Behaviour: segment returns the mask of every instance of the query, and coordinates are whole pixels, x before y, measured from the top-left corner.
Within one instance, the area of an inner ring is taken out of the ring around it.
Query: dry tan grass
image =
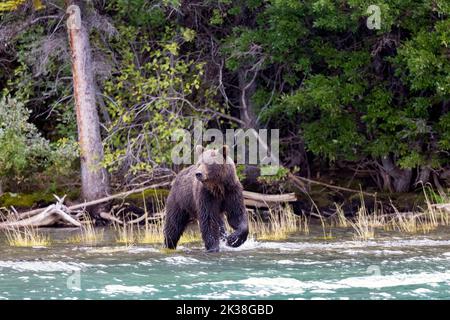
[[[350,226],[349,221],[345,216],[342,206],[335,203],[336,210],[336,214],[335,225],[338,227],[346,228]]]
[[[29,247],[48,246],[52,243],[49,237],[39,232],[37,228],[33,227],[25,227],[23,228],[17,228],[9,229],[5,230],[6,239],[8,244],[15,247]]]
[[[374,219],[366,211],[365,207],[361,207],[358,211],[355,221],[349,221],[350,224],[355,231],[354,238],[358,240],[366,240],[373,239],[375,235],[375,230],[374,232],[375,226]]]
[[[266,240],[275,241],[284,240],[293,233],[302,231],[306,234],[309,234],[309,228],[307,219],[293,213],[292,207],[287,206],[282,210],[269,210],[269,218],[267,222],[265,222],[259,217],[252,215],[249,221],[250,226],[249,226],[252,236],[259,240]]]
[[[100,242],[104,239],[104,230],[102,229],[100,230],[96,228],[92,220],[88,214],[85,214],[84,221],[79,233],[74,236],[69,238],[66,242],[69,243],[78,244],[78,243],[94,245]]]

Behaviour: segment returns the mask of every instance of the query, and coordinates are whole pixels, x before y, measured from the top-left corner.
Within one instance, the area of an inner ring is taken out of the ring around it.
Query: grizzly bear
[[[237,176],[234,162],[228,154],[228,146],[225,145],[218,149],[205,149],[201,146],[197,146],[195,151],[198,156],[198,162],[180,172],[174,181],[166,203],[166,211],[164,225],[164,243],[167,248],[175,249],[183,232],[190,221],[198,220],[205,247],[208,252],[215,252],[219,251],[220,238],[226,239],[227,246],[238,247],[247,240],[248,232],[248,218],[244,203],[242,186]],[[226,234],[223,217],[226,216],[228,224],[235,230],[230,236]]]

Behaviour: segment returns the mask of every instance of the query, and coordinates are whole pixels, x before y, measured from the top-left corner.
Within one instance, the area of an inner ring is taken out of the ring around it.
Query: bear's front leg
[[[242,191],[239,189],[231,193],[225,201],[224,206],[224,211],[226,212],[227,220],[231,227],[235,230],[232,234],[227,237],[227,245],[233,247],[238,247],[243,244],[246,240],[248,236],[249,231],[248,224],[248,219],[247,212],[243,200]]]
[[[228,235],[223,218],[222,216],[219,221],[219,225],[220,239],[222,241],[226,241],[228,237]]]
[[[200,219],[200,228],[205,246],[207,252],[219,252],[220,236],[220,231],[219,224],[215,220],[210,218]]]
[[[186,212],[175,206],[171,203],[168,203],[166,207],[166,212],[164,220],[164,244],[166,248],[172,249],[176,249],[177,244],[189,221],[189,216]]]
[[[219,208],[216,201],[214,201],[206,195],[199,200],[199,221],[200,229],[205,246],[207,252],[219,252],[220,237],[221,233],[220,229],[220,223],[222,219]]]

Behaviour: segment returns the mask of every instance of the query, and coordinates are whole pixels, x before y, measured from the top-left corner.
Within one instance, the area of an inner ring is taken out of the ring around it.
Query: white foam
[[[368,252],[361,249],[371,248],[385,247],[390,249],[377,250],[372,253],[379,254],[403,254],[404,252],[400,250],[392,250],[396,248],[432,247],[441,246],[450,246],[450,240],[417,239],[381,240],[359,241],[347,241],[325,242],[260,242],[252,238],[247,240],[244,244],[237,248],[231,248],[221,243],[221,249],[224,251],[242,251],[260,249],[265,249],[285,251],[305,251],[303,252],[314,250],[336,250],[343,249],[343,253],[353,254],[366,253]]]
[[[128,251],[130,253],[145,253],[150,252],[155,253],[159,253],[160,251],[159,249],[150,247],[130,247]]]
[[[434,293],[435,291],[429,289],[423,288],[419,288],[415,290],[412,291],[415,293],[421,295],[425,295],[430,293]]]
[[[166,261],[168,264],[175,265],[185,265],[200,264],[204,264],[207,262],[201,261],[191,257],[178,256],[174,256],[172,257],[167,257],[162,260]]]
[[[294,278],[278,277],[274,278],[262,277],[254,277],[238,280],[228,280],[216,282],[205,282],[192,284],[193,287],[200,286],[218,287],[223,288],[224,292],[229,292],[229,290],[234,290],[236,294],[252,293],[251,296],[269,296],[274,294],[289,295],[303,295],[306,291],[316,293],[331,293],[336,292],[336,290],[352,288],[360,288],[377,289],[391,287],[417,285],[438,285],[450,281],[450,272],[442,273],[429,273],[407,274],[400,274],[375,276],[351,277],[335,281],[302,281]],[[240,290],[236,290],[235,285],[244,287]]]
[[[29,271],[40,272],[55,272],[59,271],[63,272],[76,271],[80,270],[89,266],[88,264],[83,263],[65,262],[59,261],[55,262],[51,261],[0,261],[0,268],[9,268],[21,272]]]
[[[134,294],[153,293],[159,291],[159,290],[155,288],[151,285],[140,286],[136,286],[114,285],[106,285],[101,291],[102,294],[110,295],[115,294]]]
[[[372,253],[378,255],[400,255],[405,254],[405,252],[400,250],[389,250],[385,249],[383,250],[376,250],[370,251],[367,253]]]
[[[279,260],[275,262],[282,265],[295,265],[296,263],[295,261],[289,260]]]
[[[408,274],[382,275],[379,276],[377,275],[361,277],[356,277],[344,279],[337,282],[339,284],[350,287],[375,288],[381,288],[413,285],[430,284],[432,283],[437,284],[443,282],[450,281],[450,270],[449,272],[437,273],[428,273]]]
[[[290,260],[277,260],[279,261],[275,261],[275,263],[283,265],[314,265],[323,264],[325,263],[321,261],[303,260],[296,261]]]

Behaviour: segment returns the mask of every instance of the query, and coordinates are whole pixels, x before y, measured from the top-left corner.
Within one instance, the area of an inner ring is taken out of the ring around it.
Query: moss
[[[6,193],[0,197],[0,206],[7,207],[13,206],[17,208],[28,208],[39,202],[51,202],[54,198],[52,194],[49,194],[36,192],[29,194],[22,194]]]
[[[169,193],[169,190],[165,189],[149,189],[139,193],[132,194],[126,197],[126,201],[139,207],[143,209],[145,207],[144,204],[144,198],[147,208],[151,208],[152,207],[152,203],[164,203]]]
[[[166,199],[170,191],[166,189],[150,189],[143,192],[141,192],[129,195],[124,199],[122,198],[115,199],[112,204],[114,207],[118,206],[125,209],[124,213],[132,212],[138,215],[144,214],[146,209],[151,213],[158,212],[162,210],[165,204]]]
[[[10,207],[12,206],[16,208],[32,208],[33,206],[38,207],[44,206],[55,202],[54,194],[62,195],[66,194],[68,199],[77,199],[81,192],[77,189],[72,189],[58,192],[38,191],[31,193],[22,193],[18,194],[14,193],[6,193],[0,196],[0,207]]]
[[[139,193],[137,193],[129,195],[126,199],[138,200],[142,200],[144,198],[152,198],[156,200],[157,199],[163,199],[167,197],[169,193],[169,190],[165,189],[149,189]]]

